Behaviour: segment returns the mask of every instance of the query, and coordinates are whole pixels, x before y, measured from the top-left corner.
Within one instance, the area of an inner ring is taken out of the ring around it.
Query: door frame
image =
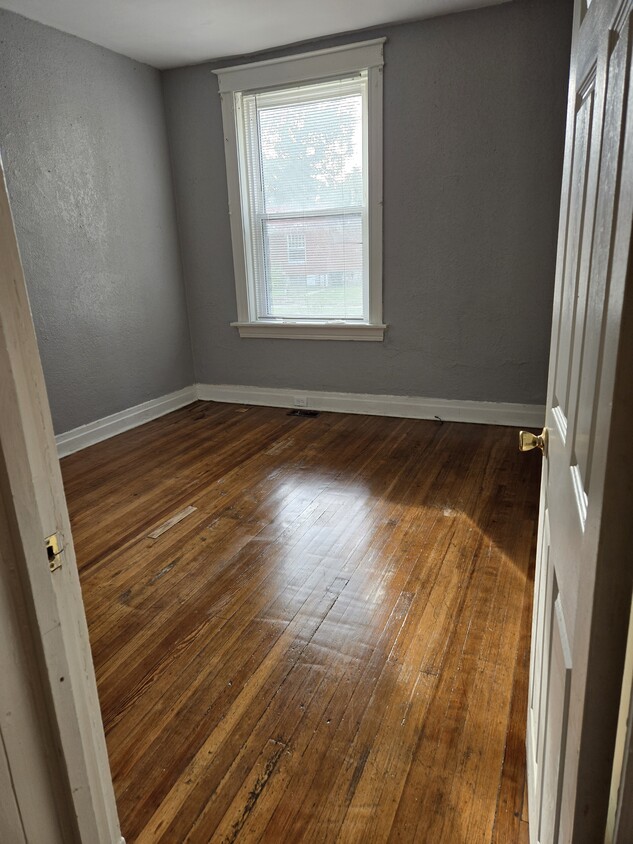
[[[24,630],[32,660],[19,665],[45,723],[39,723],[39,741],[44,744],[57,819],[58,836],[48,828],[37,840],[99,844],[120,844],[121,838],[93,665],[69,519],[44,379],[9,202],[4,171],[0,160],[0,505],[4,510],[4,525],[8,535],[2,538],[2,581],[11,584],[17,631]],[[30,811],[28,788],[20,791],[14,777],[12,793],[5,796],[11,813]],[[10,774],[20,766],[20,742],[4,743],[3,771]],[[61,552],[50,561],[45,539],[56,534]],[[3,641],[1,655],[18,652],[13,642]],[[6,806],[2,797],[0,816]]]
[[[618,723],[618,728],[615,749],[605,844],[629,844],[633,839],[633,612],[630,617]]]

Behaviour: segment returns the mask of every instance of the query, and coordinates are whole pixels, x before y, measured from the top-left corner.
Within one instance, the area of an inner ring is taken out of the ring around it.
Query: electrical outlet
[[[293,403],[294,407],[303,408],[308,407],[308,402],[307,397],[303,396],[294,396]]]

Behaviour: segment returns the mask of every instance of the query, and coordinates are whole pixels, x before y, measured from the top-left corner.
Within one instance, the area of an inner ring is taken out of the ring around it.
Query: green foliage
[[[263,109],[259,113],[260,134],[262,149],[262,172],[267,212],[296,211],[305,209],[328,208],[362,204],[363,196],[362,171],[362,154],[361,97],[351,96]]]

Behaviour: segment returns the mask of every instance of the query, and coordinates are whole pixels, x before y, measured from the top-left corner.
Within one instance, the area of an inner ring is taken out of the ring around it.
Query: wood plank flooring
[[[524,733],[540,460],[517,452],[516,431],[510,428],[323,413],[315,418],[290,417],[285,410],[200,402],[62,460],[122,831],[129,844],[207,844],[211,842],[402,842],[527,844]],[[189,506],[197,508],[154,540],[147,535]]]

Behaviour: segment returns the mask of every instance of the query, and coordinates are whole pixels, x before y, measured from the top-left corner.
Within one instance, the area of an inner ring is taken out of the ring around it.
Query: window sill
[[[256,322],[234,322],[230,325],[237,328],[241,338],[264,338],[361,341],[368,341],[381,342],[384,337],[384,332],[387,326],[383,324],[375,324],[344,322],[267,322],[260,321]]]

